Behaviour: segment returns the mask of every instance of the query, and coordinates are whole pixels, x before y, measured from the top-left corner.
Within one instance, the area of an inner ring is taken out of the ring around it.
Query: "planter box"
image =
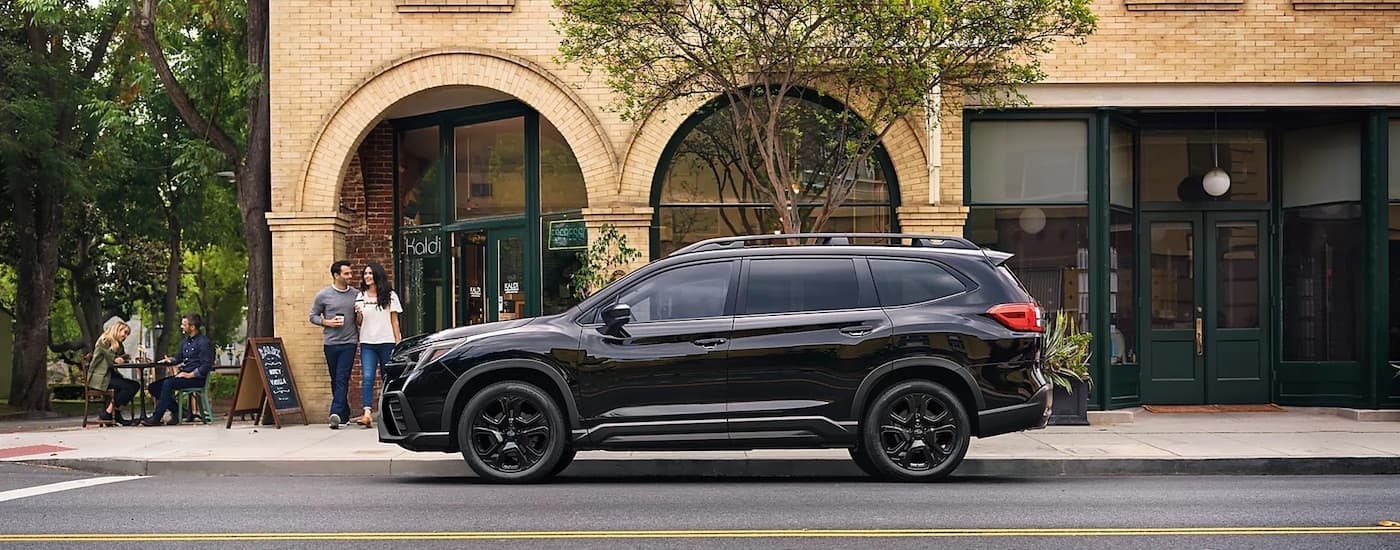
[[[1088,383],[1077,380],[1071,383],[1074,389],[1072,393],[1057,385],[1053,388],[1052,413],[1048,425],[1089,425],[1087,414],[1087,405],[1090,388]]]

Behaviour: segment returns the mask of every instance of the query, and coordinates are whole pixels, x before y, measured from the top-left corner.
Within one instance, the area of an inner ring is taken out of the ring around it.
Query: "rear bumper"
[[[401,391],[387,391],[381,397],[381,419],[378,425],[378,438],[381,443],[395,444],[407,450],[419,451],[455,452],[451,436],[449,432],[426,432],[420,431],[407,402]]]
[[[1012,432],[1045,427],[1050,416],[1052,400],[1052,386],[1046,384],[1026,402],[1021,404],[979,412],[978,417],[979,437],[989,437]]]

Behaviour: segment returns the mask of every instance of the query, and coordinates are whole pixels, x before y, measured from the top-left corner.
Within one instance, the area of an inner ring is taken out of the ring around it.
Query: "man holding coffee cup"
[[[353,321],[358,291],[349,285],[355,276],[348,261],[340,260],[333,263],[330,269],[332,284],[318,292],[314,299],[310,313],[310,323],[323,327],[323,346],[331,382],[332,400],[329,411],[329,424],[331,429],[339,429],[340,425],[349,421],[348,387],[358,340],[358,327]]]

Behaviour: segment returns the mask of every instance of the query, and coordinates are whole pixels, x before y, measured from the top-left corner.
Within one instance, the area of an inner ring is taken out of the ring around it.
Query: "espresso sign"
[[[586,248],[588,243],[586,224],[585,220],[555,220],[549,222],[548,231],[548,250],[566,250]]]
[[[287,360],[284,346],[280,338],[249,338],[232,408],[225,428],[230,428],[235,414],[255,413],[255,423],[260,423],[262,413],[270,412],[278,428],[282,425],[281,416],[285,414],[301,414],[304,425],[309,422],[300,404]]]

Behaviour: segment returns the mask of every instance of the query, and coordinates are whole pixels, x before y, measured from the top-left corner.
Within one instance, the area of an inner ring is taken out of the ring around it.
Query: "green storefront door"
[[[1189,212],[1181,213],[1142,213],[1140,269],[1144,310],[1145,349],[1142,355],[1142,403],[1147,404],[1219,404],[1264,403],[1269,401],[1268,373],[1270,367],[1267,310],[1267,214],[1258,212]]]
[[[491,312],[490,321],[506,321],[526,317],[526,297],[527,287],[525,261],[525,232],[519,228],[495,229],[487,232],[487,260],[486,264],[487,280],[486,305]]]

